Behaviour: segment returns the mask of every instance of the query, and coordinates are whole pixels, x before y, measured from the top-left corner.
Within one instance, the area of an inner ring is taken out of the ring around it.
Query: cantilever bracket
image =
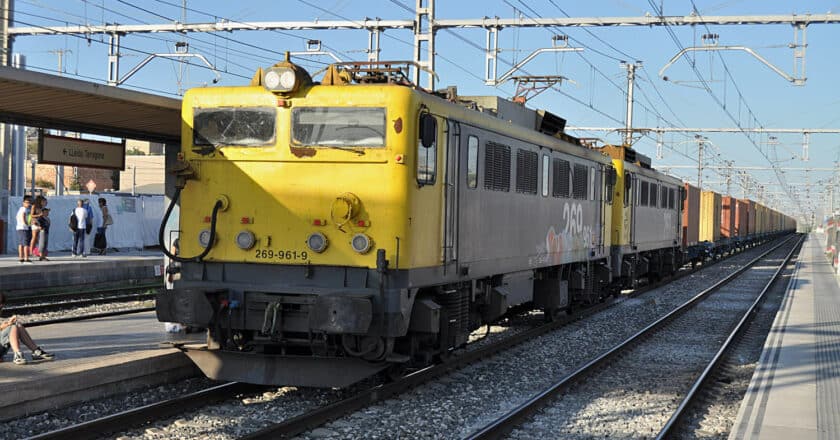
[[[497,79],[487,76],[485,79],[485,85],[496,86],[505,82],[512,78],[513,74],[538,55],[545,52],[583,52],[583,48],[561,46],[561,47],[541,48],[536,50],[514,66]]]
[[[780,69],[750,48],[742,46],[703,46],[701,47],[691,47],[683,49],[671,58],[669,62],[665,64],[659,72],[659,76],[664,80],[668,81],[668,77],[664,75],[666,70],[670,67],[681,57],[688,52],[703,51],[723,51],[738,50],[746,52],[754,57],[788,81],[798,86],[804,85],[807,78],[803,77],[795,77],[788,74]]]
[[[197,58],[203,62],[214,72],[215,76],[213,83],[217,83],[221,80],[221,76],[215,67],[201,54],[187,53],[163,53],[159,54],[151,54],[120,79],[110,85],[121,85],[126,81],[134,74],[156,57],[167,58],[188,58],[192,57]]]

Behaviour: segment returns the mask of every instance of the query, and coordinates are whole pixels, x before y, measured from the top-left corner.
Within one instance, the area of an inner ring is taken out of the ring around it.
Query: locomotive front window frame
[[[277,112],[276,107],[215,107],[207,108],[195,107],[193,111],[193,145],[219,147],[229,146],[246,147],[261,147],[274,145],[276,138],[276,130]]]
[[[386,148],[387,118],[386,107],[322,107],[292,107],[290,136],[292,145],[312,147],[341,148]]]

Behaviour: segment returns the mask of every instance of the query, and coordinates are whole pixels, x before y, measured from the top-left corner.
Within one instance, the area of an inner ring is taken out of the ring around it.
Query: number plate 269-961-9
[[[286,261],[303,261],[308,260],[309,255],[307,251],[291,250],[285,250],[281,249],[277,250],[271,249],[256,249],[255,251],[254,258],[259,259]]]

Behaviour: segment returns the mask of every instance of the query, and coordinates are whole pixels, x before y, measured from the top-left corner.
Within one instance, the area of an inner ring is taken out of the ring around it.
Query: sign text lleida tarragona
[[[125,148],[124,143],[113,143],[48,135],[44,135],[39,143],[38,156],[38,162],[44,164],[66,165],[93,168],[125,170]]]

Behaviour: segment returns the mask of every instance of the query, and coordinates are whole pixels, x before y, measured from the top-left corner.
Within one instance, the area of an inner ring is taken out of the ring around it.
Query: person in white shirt
[[[19,263],[33,263],[30,259],[30,242],[32,238],[31,233],[29,214],[31,207],[31,196],[27,195],[23,197],[23,204],[16,213],[16,230],[18,243]]]
[[[83,206],[83,200],[79,199],[77,202],[77,206],[73,212],[76,218],[76,228],[74,231],[74,242],[72,252],[73,257],[86,257],[85,248],[85,244],[87,221],[87,211]]]

